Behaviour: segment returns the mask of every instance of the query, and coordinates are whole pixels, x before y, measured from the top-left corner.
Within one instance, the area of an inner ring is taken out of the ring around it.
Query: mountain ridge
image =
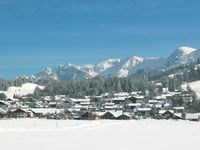
[[[69,64],[59,65],[58,67],[54,68],[47,68],[40,72],[35,75],[34,76],[34,80],[44,79],[63,80],[77,80],[88,79],[93,78],[97,76],[110,77],[126,77],[133,74],[138,71],[141,70],[165,69],[189,63],[196,61],[200,56],[200,49],[195,49],[190,47],[184,46],[182,46],[178,48],[167,58],[157,57],[144,57],[132,56],[122,59],[116,58],[118,59],[108,59],[101,62],[95,65],[91,64],[87,64],[79,65]]]

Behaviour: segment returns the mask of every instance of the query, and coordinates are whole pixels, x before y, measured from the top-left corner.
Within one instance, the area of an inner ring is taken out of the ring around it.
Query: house
[[[8,115],[10,116],[8,117],[15,118],[24,118],[28,116],[28,114],[27,110],[20,108],[18,108],[18,109],[10,111]]]
[[[87,98],[83,99],[79,99],[69,98],[69,100],[68,98],[69,102],[73,104],[73,105],[78,104],[85,102],[90,102],[90,99],[89,98],[85,99]]]
[[[31,110],[36,117],[42,118],[50,114],[54,114],[63,113],[64,111],[64,109],[49,108],[35,108],[31,109]]]
[[[166,118],[164,119],[183,119],[181,115],[182,114],[177,114],[172,111],[166,110],[168,111],[166,111],[161,115],[164,117]]]
[[[165,119],[165,117],[161,115],[156,115],[152,117],[152,119],[161,120],[161,119]]]
[[[126,98],[125,103],[127,104],[132,103],[136,103],[137,102],[137,98],[133,96],[131,97]]]
[[[193,101],[193,97],[189,94],[183,94],[182,97],[183,102],[186,104],[191,103]]]
[[[184,111],[184,107],[173,107],[174,112],[177,113],[183,113]]]
[[[101,118],[102,119],[118,119],[113,115],[114,114],[109,111],[108,111],[102,115]]]
[[[105,103],[104,106],[103,110],[104,109],[106,111],[112,110],[116,110],[117,108],[115,104],[113,103]]]
[[[57,104],[57,102],[50,102],[48,106],[50,108],[56,108]]]
[[[34,118],[34,117],[37,118],[43,118],[43,113],[35,112],[34,110],[30,109],[29,112],[29,117]]]
[[[126,111],[130,112],[131,111],[132,112],[136,109],[140,107],[141,107],[142,104],[140,103],[131,103],[126,106]]]
[[[136,100],[136,103],[144,103],[145,99],[146,98],[142,95],[138,95],[140,96],[135,96]]]
[[[130,120],[131,118],[131,116],[129,115],[130,114],[124,113],[117,117],[118,120]]]
[[[84,120],[95,120],[96,119],[96,115],[92,113],[87,111],[88,112],[83,112],[80,116],[81,119]]]
[[[68,116],[66,114],[62,113],[58,113],[54,115],[54,119],[61,120],[61,119],[64,120],[68,118]]]
[[[117,104],[121,104],[122,106],[125,102],[126,97],[116,97],[111,99],[112,103]]]
[[[138,108],[135,110],[135,114],[139,116],[149,117],[151,113],[152,108]]]
[[[188,113],[185,115],[185,119],[191,121],[200,121],[200,113]]]

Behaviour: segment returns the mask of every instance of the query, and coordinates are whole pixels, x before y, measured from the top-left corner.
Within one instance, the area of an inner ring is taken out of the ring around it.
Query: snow
[[[70,98],[68,99],[76,103],[86,102],[90,102],[90,99],[80,99]]]
[[[117,75],[118,73],[118,77],[127,77],[129,73],[130,69],[136,67],[136,66],[144,61],[144,58],[136,56],[132,56],[134,57],[130,57],[127,61],[118,72]]]
[[[187,86],[189,85],[189,86],[192,90],[196,92],[197,96],[200,97],[200,80],[196,81],[184,84],[181,86],[183,90],[187,90]]]
[[[190,47],[184,46],[180,47],[179,46],[178,50],[183,52],[183,55],[187,55],[197,50],[195,49]]]
[[[14,149],[19,150],[36,150],[34,149],[52,150],[56,149],[63,150],[69,149],[70,150],[130,150],[136,149],[137,150],[172,150],[176,149],[185,150],[191,149],[194,150],[199,150],[200,145],[199,141],[200,131],[200,122],[180,121],[169,121],[165,120],[159,121],[152,120],[128,121],[113,121],[109,120],[89,121],[82,121],[68,120],[64,121],[48,120],[26,119],[19,120],[0,120],[0,141],[1,149],[12,150]]]
[[[102,62],[96,65],[98,66],[96,67],[98,72],[102,72],[112,67],[116,64],[120,62],[120,59],[109,59],[107,60]]]
[[[36,84],[32,83],[26,83],[24,84],[20,87],[13,86],[9,87],[7,91],[0,91],[0,93],[2,93],[6,94],[7,98],[13,99],[14,97],[14,95],[19,96],[25,96],[31,94],[33,94],[35,90],[37,87],[41,89],[44,89],[44,86],[40,86]]]
[[[190,47],[182,46],[175,50],[170,56],[166,58],[152,57],[143,57],[133,56],[125,58],[119,59],[109,59],[99,63],[97,65],[89,64],[84,64],[80,65],[70,64],[59,65],[58,67],[51,69],[52,68],[47,68],[33,77],[33,79],[37,80],[42,79],[52,79],[56,80],[61,79],[61,80],[76,79],[89,79],[98,76],[113,77],[111,76],[120,77],[126,77],[129,75],[131,75],[140,70],[144,70],[165,69],[179,65],[193,62],[197,60],[200,56],[200,49],[195,49]],[[169,76],[174,77],[175,73]]]
[[[183,75],[182,71],[181,73],[177,73],[168,75],[169,78],[173,78],[180,75]]]
[[[48,108],[32,108],[31,110],[36,113],[40,113],[45,115],[46,114],[52,114],[64,112],[64,109]]]
[[[199,119],[200,117],[200,113],[190,113],[186,114],[186,117],[185,118],[189,120],[193,119],[196,120],[194,119]]]

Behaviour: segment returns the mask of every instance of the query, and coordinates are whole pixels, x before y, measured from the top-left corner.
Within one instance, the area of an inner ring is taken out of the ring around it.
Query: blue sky
[[[18,75],[24,74],[28,75],[36,73],[45,67],[49,66],[51,67],[66,63],[85,64],[91,63],[95,64],[108,58],[122,58],[133,55],[144,56],[158,56],[166,57],[176,48],[183,45],[190,46],[196,48],[200,48],[199,40],[200,40],[200,0],[0,0],[0,77],[5,78],[12,78]]]

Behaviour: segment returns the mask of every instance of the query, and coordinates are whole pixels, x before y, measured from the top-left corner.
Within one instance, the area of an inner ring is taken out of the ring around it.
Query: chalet
[[[54,119],[60,120],[63,119],[61,120],[66,120],[68,117],[66,114],[62,113],[58,113],[54,115]]]
[[[135,110],[135,114],[139,116],[149,117],[151,113],[152,108],[138,108]]]
[[[56,108],[57,104],[57,102],[50,102],[48,107],[51,108]]]
[[[43,118],[43,113],[36,112],[31,109],[27,110],[29,111],[28,115],[30,116],[28,117],[35,118]]]
[[[136,103],[144,103],[145,99],[143,95],[138,95],[140,96],[135,96],[136,100]]]
[[[131,116],[129,115],[130,114],[124,113],[117,117],[118,120],[130,120],[131,118]]]
[[[44,117],[49,114],[53,114],[62,113],[64,112],[64,109],[49,108],[35,108],[31,109],[31,110],[35,116],[40,118]]]
[[[132,112],[136,109],[140,107],[141,107],[142,104],[140,103],[131,103],[126,106],[126,111],[131,112]]]
[[[177,114],[172,111],[166,110],[168,111],[166,111],[161,115],[164,117],[166,118],[164,119],[177,119],[175,120],[179,119],[183,119],[181,115],[182,114]]]
[[[160,119],[165,119],[165,117],[161,115],[156,115],[151,117],[153,118],[151,119],[162,120]]]
[[[126,104],[132,103],[136,103],[137,102],[137,98],[133,96],[126,98],[125,101]]]
[[[123,105],[125,103],[126,97],[116,97],[111,99],[112,103],[116,104],[120,104]]]
[[[79,104],[83,102],[90,102],[90,99],[78,99],[70,98],[69,100],[74,103],[77,104]]]
[[[105,103],[103,108],[101,108],[105,111],[116,110],[117,108],[115,104],[113,103]]]
[[[88,112],[83,112],[80,116],[81,119],[84,120],[95,120],[96,119],[96,115],[93,113],[86,111]]]
[[[84,105],[76,104],[76,105],[72,107],[73,111],[86,111],[90,108],[89,107],[88,105]]]
[[[18,109],[10,111],[8,115],[10,116],[8,117],[15,118],[24,118],[28,116],[28,114],[27,110],[20,108],[18,108]]]
[[[114,113],[112,113],[108,111],[109,112],[104,113],[101,117],[101,119],[118,119],[112,114]]]

